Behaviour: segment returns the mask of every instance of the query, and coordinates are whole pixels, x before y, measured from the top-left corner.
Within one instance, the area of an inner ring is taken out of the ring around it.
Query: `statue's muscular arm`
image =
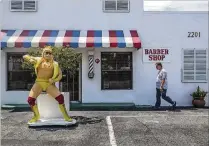
[[[56,79],[53,80],[56,82],[57,82],[61,80],[62,78],[62,72],[60,68],[59,69],[59,74]]]
[[[23,59],[33,64],[35,64],[37,61],[37,57],[34,57],[29,55],[25,55],[24,54]]]
[[[49,79],[49,82],[52,84],[61,80],[62,78],[62,72],[60,68],[59,69],[59,73],[57,77],[58,78],[53,79]]]

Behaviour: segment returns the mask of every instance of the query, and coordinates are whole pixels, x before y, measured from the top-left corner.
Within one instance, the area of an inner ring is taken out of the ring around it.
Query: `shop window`
[[[207,77],[208,67],[207,63],[208,59],[207,53],[207,49],[183,49],[183,57],[182,74],[182,82],[207,82]]]
[[[132,83],[133,83],[133,79],[132,60],[132,53],[130,52],[120,52],[116,53],[108,52],[102,52],[101,55],[101,86],[102,90],[117,89],[131,89],[133,88]]]
[[[103,11],[106,12],[110,12],[125,13],[130,12],[130,4],[129,0],[103,0]]]
[[[35,78],[34,71],[30,70],[24,70],[22,67],[23,58],[22,58],[24,54],[22,53],[8,53],[7,56],[7,78],[8,76],[7,85],[7,89],[10,90],[30,90],[33,85]]]

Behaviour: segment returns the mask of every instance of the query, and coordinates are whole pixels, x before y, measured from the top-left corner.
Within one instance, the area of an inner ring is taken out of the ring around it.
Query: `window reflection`
[[[7,89],[10,90],[30,90],[32,88],[35,78],[34,72],[31,70],[26,70],[22,68],[23,57],[24,53],[8,53],[7,56]]]
[[[102,63],[101,61],[102,69],[102,89],[132,89],[132,53],[130,52],[123,52],[113,53],[103,52],[102,54],[101,52],[101,57]]]

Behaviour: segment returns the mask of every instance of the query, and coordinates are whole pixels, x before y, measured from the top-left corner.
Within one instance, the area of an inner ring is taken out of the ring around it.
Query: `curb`
[[[153,106],[147,105],[134,105],[129,104],[125,105],[126,104],[121,105],[119,104],[114,106],[113,104],[108,105],[107,103],[105,106],[101,104],[100,105],[98,104],[93,105],[89,104],[78,104],[78,103],[73,105],[73,103],[71,103],[70,106],[70,111],[164,111],[171,110],[172,107],[170,106],[161,106],[161,108],[157,110],[154,109]],[[1,109],[6,110],[11,110],[16,112],[27,111],[31,111],[31,108],[27,105],[2,105]],[[208,106],[203,108],[196,108],[192,106],[177,106],[176,109],[176,111],[183,110],[190,110],[205,109],[209,109],[209,107]]]

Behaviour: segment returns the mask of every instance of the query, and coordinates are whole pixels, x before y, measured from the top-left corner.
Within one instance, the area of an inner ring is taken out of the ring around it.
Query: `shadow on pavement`
[[[72,130],[76,129],[76,126],[77,128],[79,124],[94,124],[102,122],[104,119],[105,118],[93,117],[89,117],[77,116],[73,116],[70,118],[76,119],[77,123],[74,125],[65,126],[55,125],[45,126],[29,127],[31,129],[36,129],[36,131],[47,130],[45,131],[50,131],[65,130]]]
[[[90,117],[76,116],[72,116],[73,119],[76,119],[77,123],[80,124],[93,124],[102,122],[104,119],[105,118],[99,117],[101,118],[97,117]]]
[[[42,130],[46,131],[50,131],[53,132],[51,131],[64,130],[72,130],[77,129],[75,128],[79,125],[76,124],[74,125],[66,126],[62,126],[58,125],[60,126],[56,125],[44,126],[40,126],[34,127],[36,126],[32,127],[32,126],[28,128],[32,129],[35,129],[37,131],[42,131]]]

